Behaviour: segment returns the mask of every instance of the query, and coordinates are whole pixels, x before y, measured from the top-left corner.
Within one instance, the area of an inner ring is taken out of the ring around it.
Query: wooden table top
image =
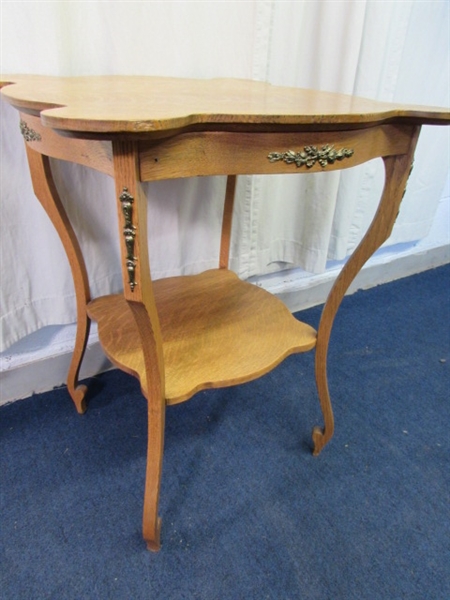
[[[44,125],[61,131],[112,134],[162,132],[177,129],[220,129],[226,127],[249,131],[273,128],[312,126],[322,129],[341,129],[345,127],[363,127],[385,122],[395,122],[423,124],[445,124],[450,122],[450,112],[448,108],[416,106],[379,102],[353,96],[312,90],[272,86],[263,82],[235,79],[215,79],[203,80],[155,77],[117,76],[55,77],[32,75],[4,76],[0,79],[1,93],[6,100],[20,110],[40,116]]]

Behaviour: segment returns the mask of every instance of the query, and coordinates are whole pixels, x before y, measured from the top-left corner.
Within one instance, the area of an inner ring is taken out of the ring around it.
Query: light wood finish
[[[71,139],[69,143],[57,133],[53,130],[42,125],[40,118],[36,116],[21,113],[21,122],[31,129],[40,136],[40,140],[34,141],[27,141],[27,145],[34,150],[39,153],[50,157],[60,159],[89,167],[111,176],[114,175],[112,159],[112,145],[110,141],[92,140],[77,139],[75,138]]]
[[[433,123],[444,123],[448,118],[448,109],[422,107],[380,102],[337,93],[273,86],[267,83],[237,79],[219,79],[203,80],[157,77],[110,76],[98,77],[54,77],[15,75],[2,77],[0,84],[6,88],[1,90],[5,98],[20,110],[40,115],[45,126],[69,132],[114,133],[152,133],[198,126],[202,129],[212,126],[215,130],[222,125],[229,129],[233,124],[240,129],[252,130],[252,126],[297,126],[312,125],[314,129],[369,125],[403,119]]]
[[[327,380],[327,351],[334,318],[345,292],[364,263],[390,234],[401,202],[421,124],[450,124],[449,109],[398,105],[309,90],[274,87],[264,83],[239,80],[197,80],[129,77],[94,77],[62,78],[19,75],[2,78],[2,96],[20,111],[27,126],[27,151],[35,192],[59,233],[71,265],[77,297],[78,334],[67,386],[80,413],[84,410],[84,387],[78,387],[77,377],[86,342],[90,316],[98,321],[101,342],[113,362],[139,379],[148,407],[148,445],[142,533],[150,550],[159,550],[161,522],[158,509],[163,453],[165,406],[184,401],[201,389],[243,383],[268,372],[287,355],[316,347],[316,380],[325,426],[313,430],[314,454],[318,454],[332,436],[334,425]],[[289,174],[348,168],[376,157],[384,158],[386,180],[380,204],[369,230],[339,276],[327,300],[317,332],[293,318],[284,306],[267,292],[239,280],[228,268],[236,175],[246,173]],[[196,275],[152,282],[148,254],[146,201],[140,182],[205,175],[227,175],[218,269]],[[90,300],[86,271],[81,252],[54,185],[48,156],[93,167],[114,177],[124,290],[123,294]],[[321,148],[326,145],[353,150],[347,158],[321,166],[317,160],[310,168],[268,159],[270,153],[300,152],[309,145]],[[133,201],[125,212],[121,196],[126,192]]]
[[[78,385],[78,377],[89,334],[90,322],[86,312],[86,305],[90,300],[89,283],[85,264],[78,241],[60,199],[52,176],[49,158],[27,147],[27,155],[34,192],[53,224],[58,233],[69,261],[76,292],[77,316],[77,328],[75,345],[67,380],[68,389],[78,412],[83,413],[86,409],[85,396],[87,389],[86,385]]]
[[[150,274],[147,227],[147,202],[138,177],[138,165],[139,159],[135,142],[113,141],[113,151],[117,204],[123,270],[124,302],[127,306],[128,323],[133,332],[135,341],[139,346],[139,354],[141,362],[140,380],[143,393],[147,399],[148,413],[148,436],[146,476],[143,517],[143,535],[149,549],[155,551],[160,548],[160,537],[161,521],[158,516],[158,508],[163,455],[165,412],[165,371],[160,326]],[[126,222],[120,197],[125,189],[133,198],[132,220],[135,231],[135,243],[134,252],[136,260],[136,286],[134,290],[130,290],[128,273],[126,265],[127,252],[123,233]],[[118,320],[111,326],[114,337],[122,320],[117,314]]]
[[[327,165],[326,171],[340,170],[361,164],[377,156],[386,156],[400,154],[407,151],[412,126],[407,124],[400,125],[382,125],[367,129],[334,132],[260,133],[243,133],[217,132],[187,133],[154,142],[141,142],[140,147],[140,174],[142,181],[148,181],[178,177],[235,174],[287,174],[321,172],[325,169],[317,162],[311,167],[298,167],[294,164],[287,164],[282,161],[272,162],[267,158],[270,152],[300,151],[306,146],[315,146],[320,148],[326,145],[332,145],[337,149],[344,148],[353,149],[353,156]]]
[[[421,127],[415,127],[411,136],[408,152],[404,155],[383,157],[386,177],[382,197],[375,216],[365,236],[347,262],[336,280],[324,306],[319,326],[315,360],[316,368],[316,380],[318,392],[324,418],[325,425],[323,430],[316,426],[313,431],[314,452],[316,456],[332,437],[334,429],[334,421],[327,380],[327,355],[330,336],[334,319],[343,298],[351,283],[364,264],[391,234],[404,195],[408,177],[412,166],[415,148]]]
[[[316,333],[313,328],[295,319],[283,303],[261,288],[242,281],[232,272],[226,269],[207,271],[199,275],[170,278],[154,282],[155,299],[161,325],[166,382],[165,395],[167,404],[175,404],[188,399],[195,393],[203,389],[228,386],[252,380],[268,372],[290,354],[310,350],[315,346]],[[138,377],[141,381],[146,396],[145,369],[138,332],[127,304],[121,295],[98,298],[91,302],[88,308],[89,315],[99,323],[99,333],[102,345],[109,358],[122,369]]]
[[[224,205],[222,225],[220,250],[219,257],[219,268],[227,268],[228,266],[230,249],[233,212],[237,180],[235,176],[229,175],[227,179],[225,198]]]

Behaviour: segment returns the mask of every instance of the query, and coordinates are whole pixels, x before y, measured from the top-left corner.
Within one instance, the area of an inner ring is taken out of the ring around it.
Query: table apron
[[[185,133],[164,140],[139,142],[140,179],[144,181],[199,176],[251,174],[284,174],[321,172],[352,167],[377,157],[406,154],[415,127],[389,124],[362,130],[326,132],[271,133],[203,132]]]
[[[217,175],[260,174],[287,174],[320,172],[350,168],[377,157],[403,154],[407,152],[409,141],[414,130],[413,125],[385,124],[365,129],[344,131],[279,133],[205,132],[184,133],[160,140],[136,140],[139,150],[139,174],[141,181]],[[53,130],[42,125],[39,117],[22,114],[21,119],[21,130],[26,143],[34,150],[46,156],[80,164],[114,176],[111,141],[105,140],[92,140],[63,137]]]
[[[112,145],[110,140],[92,140],[62,136],[52,129],[44,126],[39,117],[28,114],[21,113],[20,128],[25,141],[32,149],[43,155],[86,166],[107,174],[113,177],[114,171],[112,157]]]

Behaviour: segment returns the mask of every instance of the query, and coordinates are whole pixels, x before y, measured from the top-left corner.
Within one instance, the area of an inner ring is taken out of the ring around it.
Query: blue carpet
[[[450,600],[450,355],[450,265],[345,298],[335,324],[330,351],[329,380],[336,420],[336,435],[318,458],[311,456],[310,441],[312,427],[321,422],[313,375],[313,353],[290,357],[273,372],[254,382],[237,387],[200,393],[190,401],[167,410],[166,444],[160,513],[163,518],[162,549],[159,554],[148,553],[140,536],[146,448],[146,407],[135,379],[115,370],[92,380],[88,413],[78,416],[64,388],[0,408],[1,538],[1,600],[79,599],[232,600],[398,600]],[[302,312],[302,319],[317,327],[319,307]]]

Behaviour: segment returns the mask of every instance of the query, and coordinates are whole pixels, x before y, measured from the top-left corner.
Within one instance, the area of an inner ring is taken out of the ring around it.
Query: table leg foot
[[[85,353],[90,329],[90,319],[86,316],[85,308],[80,301],[78,308],[79,313],[77,327],[77,331],[74,349],[67,379],[67,386],[71,397],[79,414],[83,414],[87,408],[86,399],[85,397],[88,389],[86,385],[79,384],[78,379],[82,361]]]
[[[313,430],[312,434],[313,444],[314,445],[313,450],[313,455],[318,456],[325,445],[328,443],[332,436],[332,432],[329,432],[328,428],[323,429],[317,426]]]
[[[317,456],[331,439],[334,432],[334,419],[328,385],[327,374],[327,353],[332,321],[324,328],[324,321],[322,317],[318,332],[315,361],[316,384],[324,421],[324,428],[316,426],[313,430],[312,436],[313,442],[313,455]],[[327,304],[323,312],[326,313]]]
[[[88,389],[86,385],[80,385],[75,387],[68,385],[69,392],[72,399],[75,405],[76,409],[79,414],[84,414],[87,408],[86,400],[85,397]]]
[[[158,552],[161,547],[160,539],[161,525],[162,521],[159,517],[156,522],[154,530],[152,534],[146,532],[144,535],[148,550],[154,552]]]

